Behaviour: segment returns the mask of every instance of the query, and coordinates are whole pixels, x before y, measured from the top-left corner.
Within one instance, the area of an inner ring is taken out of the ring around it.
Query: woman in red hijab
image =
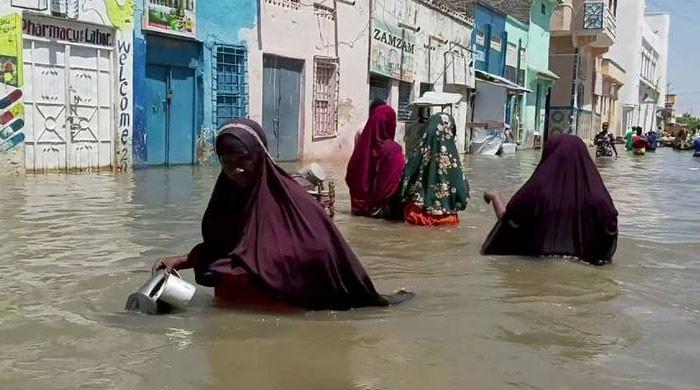
[[[352,212],[354,215],[392,219],[402,219],[401,184],[405,161],[401,146],[394,141],[396,129],[396,113],[391,107],[382,103],[373,109],[355,147],[347,168],[346,181],[350,191]]]
[[[360,262],[320,205],[293,179],[273,162],[266,149],[266,140],[261,127],[253,121],[244,119],[229,122],[222,127],[216,140],[216,151],[221,161],[222,169],[202,221],[203,242],[194,247],[188,255],[158,259],[153,268],[194,269],[197,283],[215,288],[216,297],[243,306],[257,308],[268,308],[277,302],[306,309],[346,309],[363,306],[385,306],[410,298],[413,294],[401,292],[393,296],[384,296],[377,293],[372,282]]]
[[[566,133],[552,138],[545,144],[541,160],[531,177],[511,199],[506,207],[499,196],[490,191],[484,195],[485,201],[492,204],[498,220],[482,247],[482,254],[494,255],[547,256],[572,256],[584,261],[598,265],[610,263],[616,250],[618,236],[617,219],[618,213],[586,146],[580,138]]]

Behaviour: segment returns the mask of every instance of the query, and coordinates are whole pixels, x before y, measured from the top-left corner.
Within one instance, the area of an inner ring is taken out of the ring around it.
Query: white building
[[[626,0],[618,3],[617,22],[617,42],[605,56],[619,65],[625,71],[623,84],[618,93],[622,114],[621,128],[612,130],[621,134],[631,127],[640,126],[646,131],[654,129],[660,125],[658,116],[664,107],[667,81],[667,66],[670,16],[666,14],[653,14],[645,15],[645,0]]]
[[[271,154],[279,160],[346,160],[352,152],[355,134],[362,129],[368,117],[369,105],[374,98],[383,99],[396,109],[399,121],[396,140],[403,143],[405,123],[411,120],[410,102],[429,90],[467,93],[473,82],[470,46],[471,24],[462,16],[431,0],[327,0],[307,3],[296,0],[262,0],[257,30],[250,32],[246,38],[249,50],[250,117],[260,122],[266,130]],[[454,113],[459,126],[462,151],[464,142],[464,126],[468,119],[468,100],[464,99]]]
[[[116,3],[100,0],[83,3],[34,0],[0,1],[0,56],[5,64],[0,82],[0,114],[3,118],[0,128],[0,173],[28,171],[64,171],[107,168],[128,169],[132,163],[132,128],[133,0],[128,0]],[[19,27],[13,25],[18,20]]]
[[[408,104],[428,91],[459,93],[464,97],[452,113],[457,126],[457,146],[459,151],[466,151],[466,123],[471,121],[471,99],[475,84],[474,69],[470,47],[473,23],[463,15],[434,0],[377,0],[373,2],[372,21],[374,34],[371,44],[370,67],[370,89],[369,100],[377,98],[385,100],[397,110],[399,122],[396,140],[410,148],[411,130],[406,125],[412,122],[417,128],[422,126],[412,114]],[[384,37],[391,35],[406,41],[403,50],[396,50],[384,41]]]
[[[261,9],[257,29],[248,36],[249,61],[250,118],[260,122],[266,130],[270,152],[274,157],[282,161],[302,158],[307,160],[340,158],[351,153],[355,133],[363,127],[368,109],[367,97],[368,91],[367,61],[369,34],[369,7],[366,1],[334,1],[304,2],[296,0],[264,0],[259,2]]]

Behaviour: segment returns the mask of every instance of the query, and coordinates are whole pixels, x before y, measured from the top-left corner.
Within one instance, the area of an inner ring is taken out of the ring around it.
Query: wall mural
[[[20,14],[11,14],[0,17],[0,153],[9,150],[22,143],[25,137],[22,131],[24,124],[24,106],[21,101],[23,80],[22,59],[22,19]]]

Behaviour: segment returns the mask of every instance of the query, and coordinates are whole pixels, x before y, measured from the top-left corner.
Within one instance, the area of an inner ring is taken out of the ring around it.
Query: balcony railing
[[[609,6],[607,1],[587,1],[582,5],[584,6],[583,21],[583,30],[605,30],[614,40],[616,27],[616,18]]]

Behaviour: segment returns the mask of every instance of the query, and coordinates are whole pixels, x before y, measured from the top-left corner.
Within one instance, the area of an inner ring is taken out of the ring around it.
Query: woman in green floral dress
[[[437,113],[430,118],[423,132],[421,141],[410,155],[404,173],[402,198],[405,203],[404,216],[407,223],[417,225],[433,226],[440,225],[455,225],[459,224],[458,212],[466,208],[469,197],[469,187],[463,172],[459,155],[455,142],[456,129],[454,120],[451,115],[444,113]]]

